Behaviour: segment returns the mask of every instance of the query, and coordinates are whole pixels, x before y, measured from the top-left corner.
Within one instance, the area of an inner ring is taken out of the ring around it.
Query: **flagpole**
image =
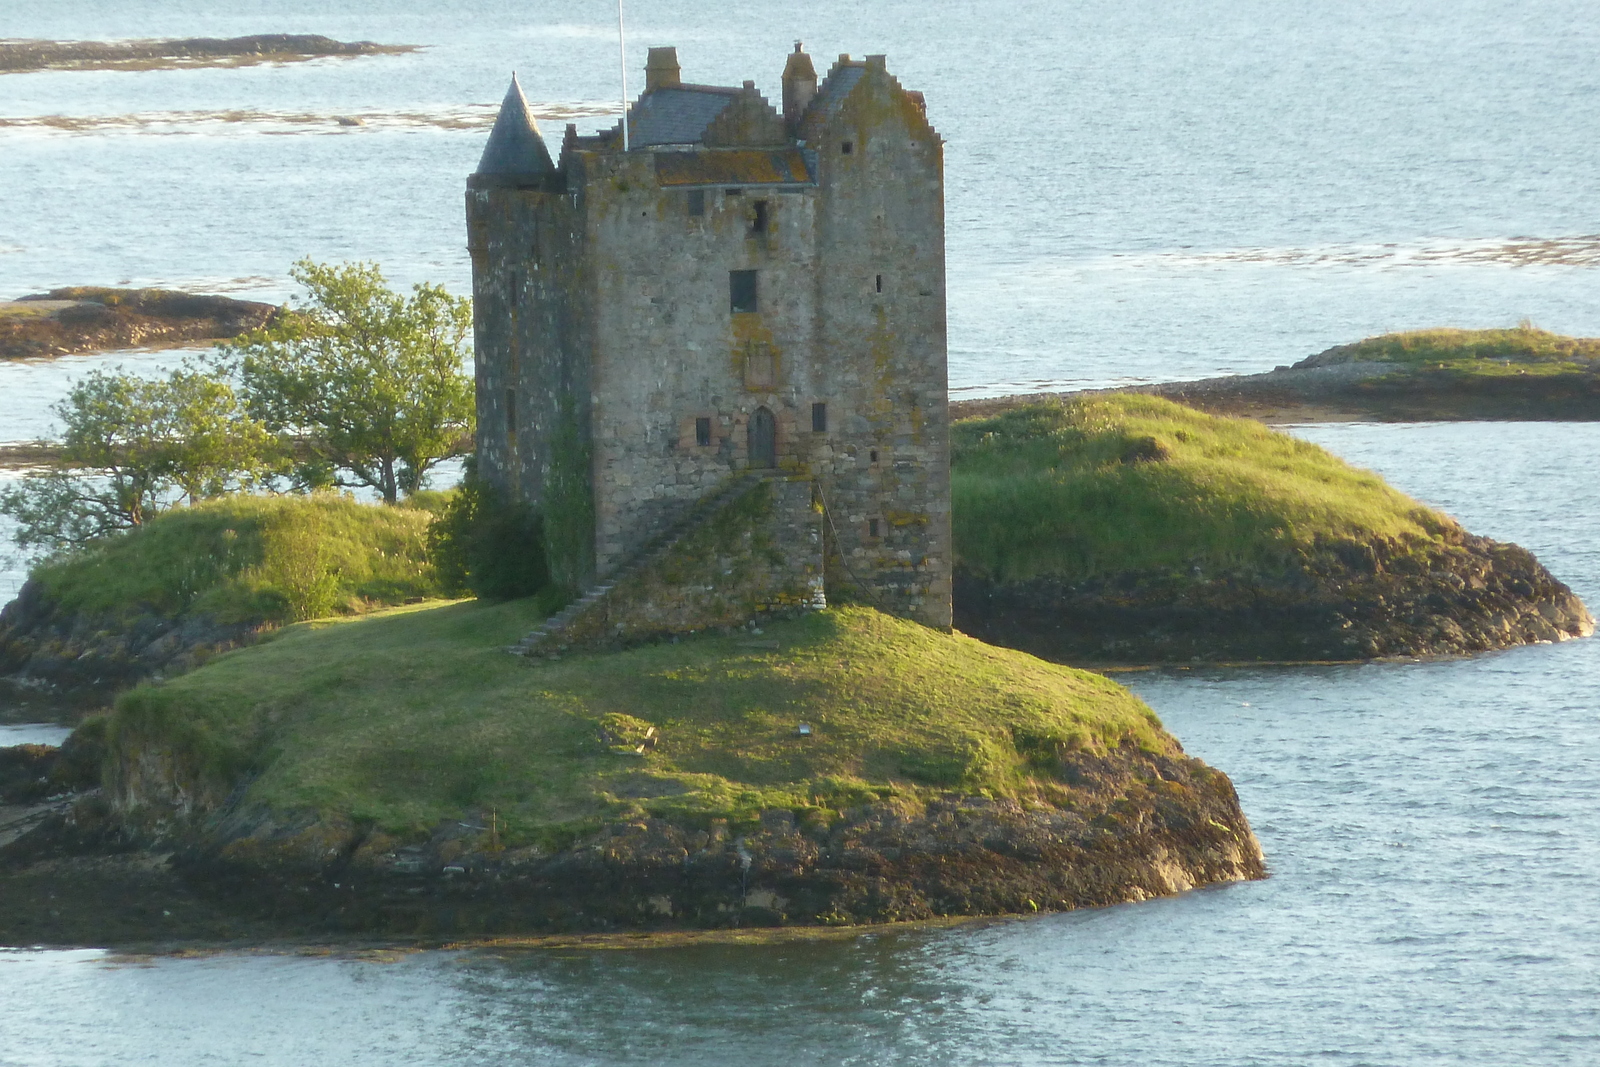
[[[622,145],[625,152],[630,150],[630,142],[627,121],[627,114],[629,103],[627,84],[626,46],[623,13],[623,0],[618,0],[617,6],[618,16],[619,64],[621,79],[622,103]]]

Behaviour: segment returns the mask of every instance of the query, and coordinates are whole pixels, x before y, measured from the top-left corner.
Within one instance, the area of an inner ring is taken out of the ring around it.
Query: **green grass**
[[[716,817],[747,824],[763,808],[786,808],[815,819],[873,797],[919,797],[951,790],[1021,798],[1066,796],[1043,766],[1064,752],[1099,752],[1125,743],[1172,754],[1177,746],[1142,702],[1110,680],[859,608],[842,608],[768,625],[760,638],[707,636],[620,652],[529,662],[502,651],[540,619],[549,605],[532,598],[492,606],[474,602],[399,609],[361,620],[300,624],[261,645],[231,653],[184,677],[125,693],[111,722],[112,745],[166,747],[225,793],[232,781],[253,775],[244,801],[281,812],[339,813],[396,834],[415,834],[466,811],[497,811],[513,840],[558,843],[602,821],[656,815],[699,826]],[[638,754],[651,726],[659,732],[659,747]],[[801,721],[816,731],[809,739],[795,735]]]
[[[276,621],[362,611],[439,593],[425,550],[430,513],[420,508],[367,505],[325,493],[311,497],[234,495],[167,512],[139,528],[91,547],[38,565],[31,573],[66,610],[118,614],[149,608],[169,616],[202,611],[224,622]]]
[[[1279,573],[1323,543],[1384,538],[1404,543],[1431,540],[1455,524],[1391,488],[1375,474],[1352,467],[1318,447],[1246,420],[1214,417],[1160,398],[1128,395],[1015,408],[996,417],[958,422],[952,432],[953,531],[957,557],[963,566],[997,581],[1014,582],[1048,574],[1076,580],[1128,571],[1180,573],[1230,571]]]
[[[1573,338],[1545,331],[1525,323],[1514,329],[1469,330],[1446,328],[1385,334],[1336,349],[1343,359],[1351,362],[1450,363],[1461,361],[1503,361],[1515,364],[1542,364],[1562,367],[1568,371],[1582,369],[1600,358],[1600,338]]]

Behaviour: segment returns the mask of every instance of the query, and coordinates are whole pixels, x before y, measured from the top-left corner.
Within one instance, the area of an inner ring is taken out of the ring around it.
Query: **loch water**
[[[1271,878],[1134,905],[937,930],[889,929],[838,942],[593,951],[450,951],[367,958],[229,953],[200,958],[126,958],[99,951],[0,950],[0,1066],[77,1064],[1008,1064],[1269,1065],[1578,1064],[1600,1061],[1600,645],[1585,640],[1449,661],[1298,668],[1152,671],[1122,675],[1194,754],[1229,772],[1268,855]],[[753,74],[768,94],[794,37],[818,53],[884,51],[948,140],[951,375],[956,396],[1257,371],[1384,329],[1535,322],[1565,333],[1600,335],[1599,142],[1593,136],[1600,13],[1571,0],[1358,0],[1320,5],[1194,0],[1058,3],[694,4],[628,4],[636,67],[646,44],[678,44],[687,79],[735,83]],[[73,39],[305,32],[429,45],[411,56],[216,70],[0,75],[0,298],[70,283],[181,284],[282,298],[293,258],[376,258],[402,283],[429,278],[466,291],[460,193],[509,70],[515,66],[549,134],[606,122],[614,60],[610,3],[249,2],[84,0],[70,5],[0,3],[0,36]],[[1593,606],[1600,605],[1600,424],[1500,424],[1300,426],[1299,432],[1487,535],[1524,544]],[[0,366],[0,442],[37,437],[82,360]],[[172,355],[126,354],[152,370]]]

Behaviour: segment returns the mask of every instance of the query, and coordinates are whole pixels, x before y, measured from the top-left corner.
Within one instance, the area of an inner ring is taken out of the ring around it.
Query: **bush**
[[[429,555],[442,586],[454,594],[469,592],[485,600],[508,600],[535,595],[548,586],[549,580],[541,514],[528,504],[509,501],[500,492],[475,477],[469,467],[468,476],[438,514],[428,532]]]
[[[289,617],[296,621],[327,616],[334,613],[340,582],[331,565],[331,554],[324,523],[316,510],[307,509],[288,513],[277,523],[261,530],[262,556],[259,573],[263,583],[279,591],[287,605]]]

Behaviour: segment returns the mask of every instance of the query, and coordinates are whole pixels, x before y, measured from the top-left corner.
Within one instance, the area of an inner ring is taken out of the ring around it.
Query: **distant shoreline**
[[[951,419],[984,417],[1047,399],[1065,400],[1123,394],[1142,394],[1162,397],[1211,414],[1247,418],[1272,426],[1349,422],[1539,421],[1600,421],[1600,378],[1595,375],[1543,375],[1525,380],[1464,381],[1445,372],[1413,372],[1388,364],[1368,363],[1303,369],[1287,368],[1264,373],[1104,389],[1031,393],[951,402]]]
[[[293,62],[325,57],[408,53],[420,48],[414,45],[384,45],[369,41],[341,42],[319,35],[263,34],[228,39],[204,38],[116,41],[71,41],[25,40],[0,41],[0,74],[56,70],[150,70],[218,66],[246,66],[269,62]]]
[[[10,301],[0,301],[0,360],[39,359],[140,347],[181,347],[194,342],[226,339],[268,324],[280,310],[268,303],[160,289],[126,289],[80,286],[56,289]]]
[[[1444,330],[1387,335],[1336,348],[1269,372],[1115,388],[1033,393],[951,402],[951,419],[986,417],[1046,399],[1066,400],[1124,394],[1155,395],[1211,414],[1248,418],[1269,425],[1344,422],[1513,421],[1600,421],[1600,363],[1594,354],[1600,342],[1551,334],[1527,326],[1512,330],[1486,331]]]
[[[1385,363],[1352,363],[1342,366],[1280,370],[1141,386],[1039,392],[950,402],[950,419],[977,419],[1046,400],[1056,400],[1134,394],[1165,398],[1201,411],[1261,422],[1267,426],[1295,426],[1317,422],[1600,422],[1600,379],[1594,374],[1548,374],[1526,381],[1463,382],[1444,374],[1408,373]]]

